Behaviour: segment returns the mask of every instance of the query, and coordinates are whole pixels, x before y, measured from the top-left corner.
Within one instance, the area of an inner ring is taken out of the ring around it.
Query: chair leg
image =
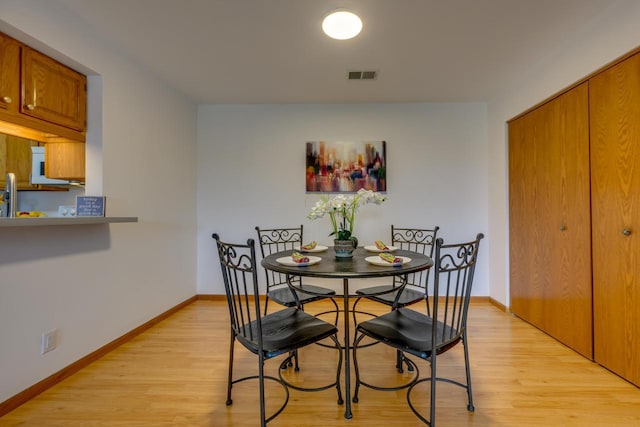
[[[335,344],[337,349],[339,353],[339,359],[337,368],[336,373],[336,386],[338,398],[337,403],[341,406],[344,402],[342,395],[340,382],[342,366],[343,362],[343,350],[341,345],[336,336],[331,336],[331,338]]]
[[[265,295],[265,300],[264,313],[265,317],[267,314],[269,298],[268,295]]]
[[[267,424],[266,419],[265,397],[264,376],[264,355],[259,353],[259,382],[260,404],[261,427],[266,427]]]
[[[295,362],[294,367],[294,371],[297,372],[300,370],[299,365],[298,349],[293,352],[293,357]]]
[[[472,391],[471,379],[469,359],[466,330],[463,333],[462,341],[464,352],[465,363],[466,375],[466,380],[468,399],[468,405],[467,407],[468,411],[472,412],[475,410],[473,402]]]
[[[293,366],[293,364],[292,360],[295,359],[296,371],[299,371],[299,368],[297,360],[297,351],[293,350],[295,351],[290,351],[288,356],[282,364],[280,365],[280,369],[285,370]]]
[[[396,368],[399,374],[400,373],[404,373],[403,366],[405,363],[407,367],[407,371],[411,372],[415,371],[412,365],[408,362],[402,351],[398,350],[397,349],[396,356]]]
[[[335,308],[335,318],[334,325],[337,326],[338,326],[339,316],[340,310],[338,305],[334,299],[335,298],[330,298]]]
[[[229,360],[228,383],[228,389],[226,405],[228,406],[232,404],[232,399],[231,395],[233,376],[233,366],[235,335],[233,331],[231,331],[230,347],[229,356]]]
[[[402,367],[403,361],[403,356],[401,351],[400,350],[396,350],[396,368],[398,372],[399,373],[403,373],[403,365]]]
[[[352,351],[353,363],[355,374],[355,385],[352,400],[353,403],[358,403],[359,400],[358,395],[361,382],[360,380],[359,369],[357,359],[357,355],[356,355],[359,342],[363,339],[365,335],[363,334],[358,337],[356,332],[356,337],[355,337]]]
[[[356,306],[361,299],[362,298],[357,298],[352,305],[351,310],[352,311],[353,323],[354,327],[357,326],[356,310]]]
[[[402,351],[398,350],[396,352],[396,368],[399,374],[400,373],[404,373],[403,364],[403,363],[407,365],[407,370],[409,371],[413,371],[413,367],[407,362]]]
[[[431,367],[431,373],[430,388],[431,392],[430,399],[430,414],[429,425],[433,427],[435,424],[436,397],[436,383],[437,379],[436,372],[436,355],[434,351],[432,354],[430,363]]]

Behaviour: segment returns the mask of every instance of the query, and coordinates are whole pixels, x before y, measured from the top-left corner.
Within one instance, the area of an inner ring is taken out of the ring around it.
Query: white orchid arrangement
[[[380,193],[370,190],[360,189],[357,193],[347,196],[341,194],[331,197],[323,196],[313,207],[307,218],[312,220],[324,217],[328,213],[332,227],[332,233],[328,234],[339,240],[347,240],[354,239],[353,234],[356,213],[359,207],[370,203],[374,203],[378,205],[386,201],[386,197]]]

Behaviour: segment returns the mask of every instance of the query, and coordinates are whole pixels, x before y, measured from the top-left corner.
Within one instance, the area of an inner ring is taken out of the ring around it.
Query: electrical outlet
[[[68,206],[60,205],[58,208],[58,216],[76,216],[76,206]]]
[[[56,340],[56,329],[48,332],[43,333],[41,337],[41,354],[44,354],[50,351],[55,349],[57,345]]]

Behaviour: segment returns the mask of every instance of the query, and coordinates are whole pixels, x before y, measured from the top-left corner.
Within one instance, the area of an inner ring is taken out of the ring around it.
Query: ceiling
[[[596,22],[613,0],[107,0],[55,0],[77,19],[84,21],[98,37],[198,103],[321,103],[452,102],[486,101],[525,80],[527,76],[547,66],[555,50]],[[328,38],[321,32],[321,21],[328,12],[338,8],[346,8],[359,14],[365,24],[361,34],[353,40],[339,41]],[[377,70],[377,79],[370,81],[348,81],[346,72],[354,70]]]

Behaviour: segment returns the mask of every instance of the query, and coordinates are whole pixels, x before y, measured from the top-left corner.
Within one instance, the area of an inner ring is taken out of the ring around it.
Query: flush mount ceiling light
[[[330,37],[339,40],[345,40],[353,38],[360,33],[363,25],[361,19],[355,14],[351,12],[343,10],[335,11],[326,16],[322,23],[322,30]]]

